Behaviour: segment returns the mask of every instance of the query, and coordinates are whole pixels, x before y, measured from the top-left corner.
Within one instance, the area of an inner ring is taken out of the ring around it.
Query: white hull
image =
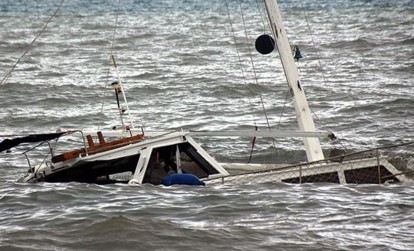
[[[206,184],[237,184],[277,182],[300,183],[318,182],[347,184],[348,183],[373,183],[380,184],[385,183],[408,182],[404,175],[392,165],[383,157],[376,157],[355,159],[338,162],[326,160],[309,163],[302,163],[297,165],[257,164],[232,163],[220,164],[189,136],[191,132],[174,132],[155,137],[145,138],[141,141],[118,147],[114,149],[88,154],[81,154],[75,158],[51,163],[45,163],[32,169],[24,182],[70,182],[107,183],[122,182],[132,184],[150,183],[155,185],[163,184],[163,180],[173,173],[182,173],[194,175]],[[123,175],[123,180],[118,180],[112,176]],[[170,171],[164,170],[169,161]]]
[[[410,181],[398,170],[384,158],[371,158],[346,161],[339,163],[335,162],[307,163],[285,166],[287,165],[266,164],[268,165],[256,164],[224,164],[224,168],[242,170],[235,174],[224,177],[204,180],[206,184],[237,184],[260,183],[278,182],[297,183],[321,183],[362,184],[371,184],[394,183],[400,182],[409,183]]]

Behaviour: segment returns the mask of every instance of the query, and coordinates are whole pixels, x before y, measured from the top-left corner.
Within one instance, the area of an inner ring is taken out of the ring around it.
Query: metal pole
[[[381,181],[381,169],[379,157],[379,151],[380,150],[376,149],[377,160],[378,176],[378,180],[379,184],[383,183]]]

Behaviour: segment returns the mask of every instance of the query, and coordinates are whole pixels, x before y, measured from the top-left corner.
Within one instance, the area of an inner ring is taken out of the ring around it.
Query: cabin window
[[[386,168],[385,168],[382,164],[378,170],[378,166],[375,166],[363,168],[347,170],[344,171],[345,177],[347,183],[366,184],[378,184],[379,182],[383,183],[387,181],[398,182],[399,180]],[[381,180],[379,180],[379,177],[381,177]]]
[[[297,177],[288,179],[281,180],[284,182],[291,183],[315,183],[319,182],[334,183],[340,183],[339,180],[339,178],[337,172],[329,172],[331,173],[325,173],[312,175],[302,176],[301,178]]]

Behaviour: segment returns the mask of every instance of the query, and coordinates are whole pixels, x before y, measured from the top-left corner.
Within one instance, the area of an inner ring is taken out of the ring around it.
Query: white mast
[[[111,55],[111,59],[113,63],[116,73],[118,80],[118,81],[112,84],[116,85],[112,87],[116,88],[115,89],[117,99],[119,114],[120,112],[120,118],[123,129],[124,130],[129,130],[134,128],[133,121],[132,121],[129,108],[124,89],[121,80],[118,70],[114,55]],[[123,118],[124,110],[124,109],[126,110],[130,124],[125,126]],[[123,97],[124,104],[120,105],[118,97],[118,92],[121,92]],[[121,107],[124,106],[126,107]]]
[[[315,125],[303,88],[299,79],[298,71],[295,63],[290,45],[288,39],[286,31],[283,24],[281,15],[276,0],[265,0],[266,9],[271,23],[273,34],[283,67],[293,100],[300,130],[305,131],[316,131]],[[314,161],[324,159],[324,157],[320,143],[319,138],[303,138],[308,161]]]

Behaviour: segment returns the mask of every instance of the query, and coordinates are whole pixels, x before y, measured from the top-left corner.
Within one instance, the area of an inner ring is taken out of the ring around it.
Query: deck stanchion
[[[379,184],[383,183],[381,181],[381,169],[379,155],[379,151],[380,150],[376,149],[377,164],[378,170],[378,183],[379,181],[378,185]]]

